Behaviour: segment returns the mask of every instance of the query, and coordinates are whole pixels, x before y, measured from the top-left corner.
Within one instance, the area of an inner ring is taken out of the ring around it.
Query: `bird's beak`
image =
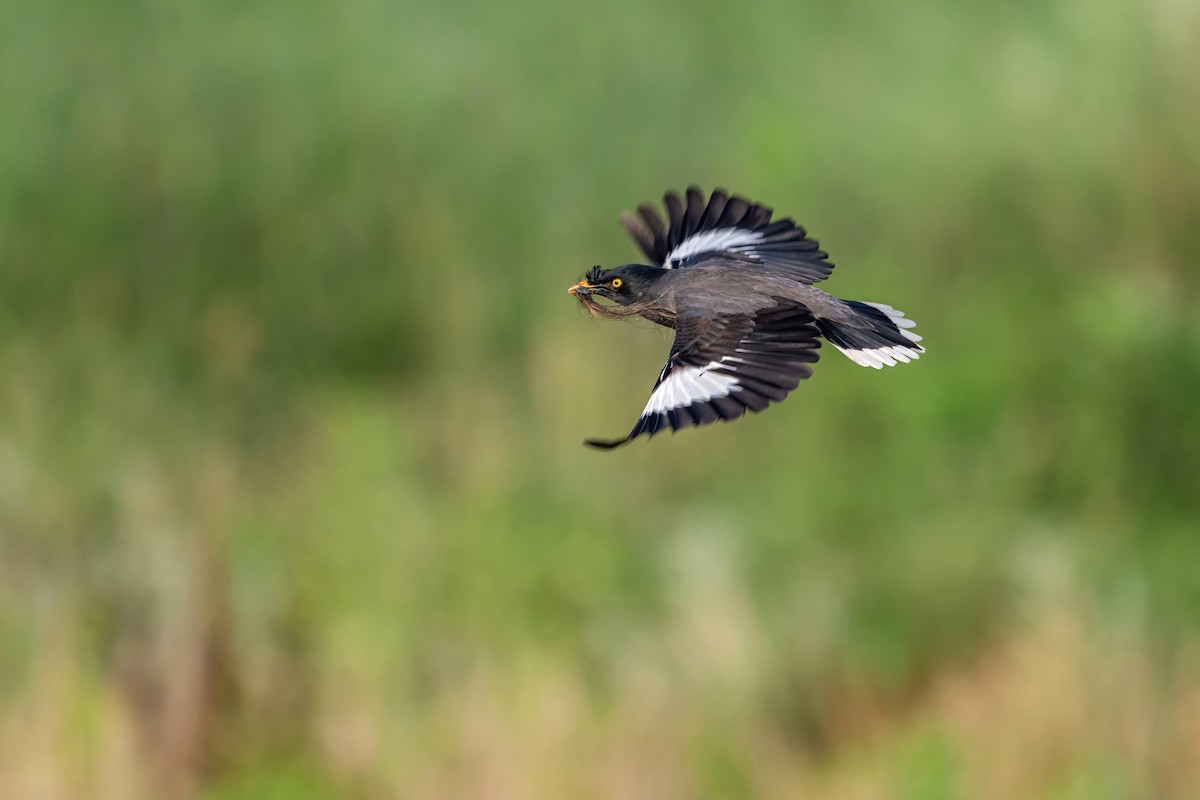
[[[582,295],[586,296],[591,294],[593,287],[585,280],[583,280],[568,288],[568,293],[574,295]]]

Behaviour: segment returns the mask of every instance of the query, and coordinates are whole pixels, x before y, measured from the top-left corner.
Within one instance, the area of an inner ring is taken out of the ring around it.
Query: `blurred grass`
[[[557,5],[260,2],[253,5],[15,2],[0,15],[0,667],[0,795],[7,797],[973,797],[1193,797],[1200,791],[1196,463],[1200,463],[1200,278],[1197,5],[1169,0],[1003,4],[613,4],[586,12]],[[615,212],[691,182],[742,191],[802,220],[840,264],[826,288],[844,297],[889,301],[918,320],[930,352],[919,364],[877,375],[832,356],[786,405],[740,423],[641,444],[606,457],[578,446],[582,437],[626,430],[661,364],[669,338],[644,326],[599,325],[582,317],[562,291],[589,265],[633,260]]]

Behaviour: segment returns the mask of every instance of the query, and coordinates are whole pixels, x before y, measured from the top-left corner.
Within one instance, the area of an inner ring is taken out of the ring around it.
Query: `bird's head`
[[[569,288],[568,292],[576,296],[582,301],[589,300],[594,297],[603,297],[611,300],[622,306],[629,306],[645,298],[653,285],[665,270],[661,268],[629,264],[606,270],[597,265],[588,271],[583,279]]]

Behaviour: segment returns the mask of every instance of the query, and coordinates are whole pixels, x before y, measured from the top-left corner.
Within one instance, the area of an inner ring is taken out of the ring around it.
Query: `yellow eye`
[[[622,279],[618,278],[613,278],[610,283],[611,287],[615,289],[619,289],[623,284]]]

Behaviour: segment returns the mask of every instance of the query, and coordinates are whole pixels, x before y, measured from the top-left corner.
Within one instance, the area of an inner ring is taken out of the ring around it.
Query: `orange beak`
[[[586,295],[590,294],[593,287],[585,280],[583,280],[568,288],[568,293],[574,295],[575,295],[581,292]]]

